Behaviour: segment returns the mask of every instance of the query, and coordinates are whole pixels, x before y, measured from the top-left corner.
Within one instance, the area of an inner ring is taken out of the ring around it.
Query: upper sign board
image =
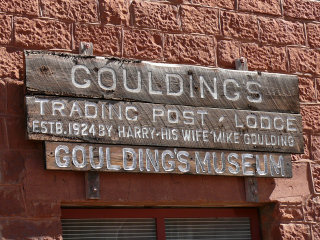
[[[138,61],[128,61],[111,58],[77,55],[73,54],[37,51],[25,51],[26,67],[26,85],[28,93],[40,93],[46,95],[68,96],[116,100],[135,101],[202,107],[264,111],[299,113],[299,99],[298,80],[296,76],[290,75],[221,69],[196,66],[167,64]]]
[[[25,51],[26,75],[26,88],[27,131],[29,139],[51,141],[46,143],[47,169],[148,172],[158,173],[201,174],[235,176],[280,177],[292,177],[290,153],[303,153],[302,121],[299,112],[299,98],[298,77],[290,75],[233,70],[195,66],[166,64],[63,53],[38,51]]]

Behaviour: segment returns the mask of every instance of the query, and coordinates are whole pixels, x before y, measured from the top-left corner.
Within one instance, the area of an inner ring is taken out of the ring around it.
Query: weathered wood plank
[[[292,177],[291,155],[275,153],[247,152],[212,150],[179,149],[155,147],[142,147],[134,146],[126,147],[117,145],[85,144],[78,143],[56,142],[46,142],[46,169],[53,170],[92,171],[113,172],[163,173],[188,174],[222,175],[223,176],[245,176],[268,177],[279,177],[288,178]]]
[[[196,148],[203,148],[281,152],[298,153],[303,152],[303,142],[301,116],[296,114],[251,111],[181,106],[182,105],[168,105],[134,102],[129,102],[101,100],[48,97],[44,96],[26,96],[27,116],[27,130],[29,139],[57,141],[79,141],[103,143],[132,145],[165,146]]]
[[[299,113],[299,97],[298,80],[296,76],[280,74],[209,68],[197,66],[165,64],[124,60],[112,58],[96,57],[54,52],[32,51],[25,51],[26,65],[26,86],[29,93],[52,95],[99,98],[118,100],[125,100],[157,103],[207,107],[283,112]]]

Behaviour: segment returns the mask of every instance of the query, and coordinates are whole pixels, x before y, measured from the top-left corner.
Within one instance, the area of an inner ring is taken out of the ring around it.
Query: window
[[[171,209],[167,208],[147,209],[107,209],[62,209],[62,227],[64,240],[73,239],[132,239],[151,240],[155,239],[162,240],[181,239],[185,240],[192,239],[216,239],[220,240],[233,239],[243,240],[252,239],[260,239],[258,213],[257,209],[253,208],[179,208]]]

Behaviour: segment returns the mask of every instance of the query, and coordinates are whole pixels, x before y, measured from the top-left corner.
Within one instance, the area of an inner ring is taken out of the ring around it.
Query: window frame
[[[246,208],[61,208],[61,219],[80,219],[93,218],[97,219],[102,218],[154,218],[156,221],[156,228],[157,240],[166,240],[165,231],[165,218],[204,218],[227,217],[246,217],[250,218],[251,238],[254,240],[260,240],[260,226],[259,213],[257,208],[251,208]]]

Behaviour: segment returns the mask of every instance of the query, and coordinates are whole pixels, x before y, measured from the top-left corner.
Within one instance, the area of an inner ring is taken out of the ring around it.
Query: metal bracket
[[[80,54],[85,55],[92,56],[93,54],[93,44],[90,42],[80,42],[79,51]]]
[[[85,172],[85,183],[86,195],[86,199],[100,199],[100,180],[99,173],[94,171],[87,171],[89,172]],[[92,56],[93,54],[93,44],[90,42],[80,42],[79,51],[79,53],[83,55]]]
[[[247,59],[243,57],[240,58],[235,60],[236,71],[237,70],[249,71],[248,70],[248,68]]]
[[[245,190],[246,194],[246,201],[249,202],[257,202],[259,201],[258,196],[258,183],[256,178],[254,177],[244,177]],[[243,57],[240,58],[235,60],[235,65],[237,70],[240,70],[247,71],[248,69],[247,59]]]
[[[89,171],[85,173],[86,192],[86,199],[100,199],[100,181],[99,172]]]

